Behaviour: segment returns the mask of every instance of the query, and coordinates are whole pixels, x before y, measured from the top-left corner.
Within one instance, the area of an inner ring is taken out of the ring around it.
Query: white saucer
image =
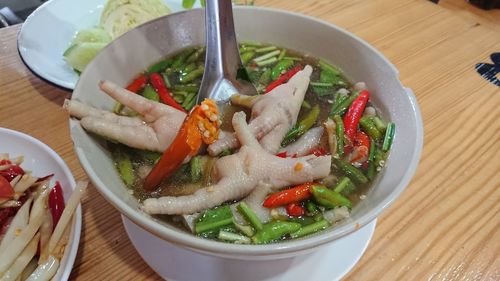
[[[326,246],[322,249],[307,255],[303,255],[292,258],[270,261],[255,261],[233,260],[203,255],[174,245],[165,241],[142,229],[122,215],[123,224],[132,243],[141,256],[151,268],[163,278],[172,281],[197,281],[201,280],[208,281],[226,281],[235,280],[242,281],[253,280],[283,281],[306,280],[310,281],[321,280],[338,280],[350,271],[364,253],[374,232],[376,224],[376,219],[357,231]]]

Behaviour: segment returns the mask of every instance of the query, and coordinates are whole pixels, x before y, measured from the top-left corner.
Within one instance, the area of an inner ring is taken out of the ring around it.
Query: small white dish
[[[24,156],[24,160],[21,165],[23,169],[32,171],[34,176],[45,176],[54,173],[53,182],[59,181],[63,190],[65,201],[69,198],[72,193],[75,186],[75,180],[69,168],[57,153],[48,146],[40,141],[26,134],[5,128],[0,128],[0,153],[9,153],[10,157]],[[56,281],[60,280],[64,281],[68,279],[72,270],[78,249],[80,238],[82,214],[80,205],[75,213],[74,223],[72,227],[68,244],[67,244],[58,270],[52,280]]]
[[[373,235],[376,224],[375,220],[353,233],[324,246],[320,249],[310,254],[300,255],[290,258],[275,260],[259,261],[228,259],[200,254],[174,245],[159,238],[144,230],[122,215],[122,220],[130,240],[138,252],[148,265],[159,275],[163,278],[170,281],[194,281],[198,280],[211,281],[226,281],[235,280],[244,281],[257,280],[276,281],[280,280],[285,281],[305,280],[312,281],[339,280],[350,271],[363,255]]]
[[[35,73],[45,79],[59,86],[73,90],[79,77],[76,73],[63,59],[63,54],[70,44],[77,32],[83,29],[92,27],[97,25],[106,0],[87,0],[83,1],[61,0],[52,0],[46,2],[37,9],[27,18],[22,27],[18,36],[18,49],[21,57],[25,64]],[[164,0],[165,4],[174,12],[182,10],[182,1],[168,0]]]

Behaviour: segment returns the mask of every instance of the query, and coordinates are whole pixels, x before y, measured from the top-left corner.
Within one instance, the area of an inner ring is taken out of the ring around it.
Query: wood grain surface
[[[399,69],[402,83],[415,91],[423,116],[425,135],[423,153],[419,167],[411,183],[399,199],[379,217],[375,234],[364,256],[344,280],[500,280],[500,88],[481,78],[474,70],[475,63],[489,62],[489,54],[500,51],[500,11],[484,12],[460,0],[448,0],[436,5],[424,0],[355,0],[349,1],[257,0],[256,5],[273,7],[310,15],[333,23],[361,37],[377,48]],[[75,155],[69,135],[68,116],[61,107],[65,98],[69,98],[71,94],[35,76],[23,65],[16,48],[16,36],[20,26],[0,29],[0,126],[27,133],[49,145],[66,161],[77,179],[87,179]],[[77,280],[155,280],[160,279],[142,260],[129,241],[122,225],[119,213],[91,187],[83,201],[83,228],[80,247],[71,278]]]

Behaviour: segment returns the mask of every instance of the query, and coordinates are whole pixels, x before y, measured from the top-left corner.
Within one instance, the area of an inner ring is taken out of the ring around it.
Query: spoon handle
[[[204,95],[208,95],[215,86],[218,81],[223,78],[232,78],[236,77],[237,71],[241,66],[241,62],[234,26],[232,7],[232,0],[206,0],[205,14],[206,44],[206,55],[204,75],[198,98],[198,102],[202,101]]]

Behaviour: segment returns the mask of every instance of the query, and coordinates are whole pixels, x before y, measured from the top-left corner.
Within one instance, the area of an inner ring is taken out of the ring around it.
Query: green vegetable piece
[[[241,59],[241,60],[243,64],[244,65],[248,64],[249,61],[255,56],[255,52],[251,51],[247,51],[249,52],[246,52],[240,55]]]
[[[176,85],[173,87],[173,91],[180,91],[192,93],[197,93],[199,90],[199,85],[195,84],[188,84],[184,85]]]
[[[245,235],[249,237],[253,236],[255,234],[255,230],[249,225],[243,225],[236,223],[234,223],[236,229]]]
[[[303,227],[297,231],[290,234],[291,238],[297,238],[301,237],[318,232],[326,228],[330,225],[328,221],[327,221],[323,219],[314,223]]]
[[[196,69],[196,65],[193,61],[193,63],[190,63],[185,66],[181,71],[182,74],[185,75]]]
[[[388,151],[390,148],[392,144],[395,132],[395,123],[391,122],[387,125],[387,127],[384,139],[382,146],[382,150],[384,151]]]
[[[236,244],[249,244],[251,243],[251,239],[249,237],[242,235],[226,231],[222,230],[220,230],[218,235],[218,239],[221,240],[232,242]]]
[[[282,143],[282,146],[284,146],[303,134],[307,131],[315,124],[320,113],[320,109],[319,105],[315,105],[311,110],[306,116],[305,118],[300,121],[297,125],[288,132],[284,139]]]
[[[150,84],[146,85],[142,93],[142,96],[149,100],[157,102],[159,102],[159,96],[158,94]]]
[[[153,73],[157,72],[157,73],[161,72],[166,68],[171,65],[172,61],[169,59],[164,59],[166,60],[162,60],[148,68],[147,73]]]
[[[203,171],[203,167],[201,161],[201,156],[196,156],[192,158],[190,162],[190,168],[191,182],[197,182],[201,179]]]
[[[193,50],[191,49],[187,49],[183,51],[176,55],[171,67],[174,71],[178,71],[182,69],[185,61],[193,52]]]
[[[386,157],[386,153],[383,152],[380,148],[376,148],[374,154],[374,162],[376,167],[383,167],[385,164]]]
[[[161,157],[162,153],[146,150],[138,150],[139,155],[144,158],[150,161],[155,162]]]
[[[116,161],[115,164],[118,170],[120,176],[126,186],[131,187],[135,180],[135,177],[131,160],[128,155],[129,154],[124,153],[118,149],[113,152],[115,161]]]
[[[341,72],[336,68],[329,64],[323,60],[320,60],[319,63],[319,65],[322,71],[327,71],[337,76],[341,76]]]
[[[302,103],[301,108],[310,109],[311,109],[311,106],[305,99]]]
[[[204,70],[204,66],[202,65],[201,64],[198,68],[184,75],[179,78],[179,82],[183,84],[187,84],[187,83],[191,82],[197,78],[198,78],[203,75]]]
[[[382,135],[375,125],[372,119],[368,117],[362,117],[359,122],[360,125],[363,131],[367,133],[372,139],[376,140],[380,139]]]
[[[245,218],[257,231],[262,230],[263,225],[259,219],[253,211],[245,202],[241,202],[237,207],[238,210]]]
[[[282,61],[280,60],[284,59],[285,56],[287,51],[285,50],[287,49],[282,49],[278,57],[278,60]]]
[[[302,226],[298,223],[276,220],[277,221],[272,221],[263,225],[262,230],[258,231],[252,238],[252,241],[256,244],[264,244],[269,243],[278,239],[279,239],[285,235],[298,231]]]
[[[313,215],[317,213],[318,213],[318,208],[316,204],[312,201],[307,201],[305,205],[306,209],[308,213],[308,215]]]
[[[352,94],[341,102],[338,106],[338,107],[332,109],[330,115],[340,115],[342,116],[347,110],[352,102],[356,99],[359,94],[358,92]]]
[[[172,88],[172,85],[169,78],[167,73],[165,72],[164,72],[161,74],[166,86],[168,89]]]
[[[312,218],[314,217],[306,216],[302,216],[298,217],[288,217],[287,216],[286,221],[298,223],[302,226],[305,226],[313,223],[316,221]]]
[[[275,46],[266,46],[268,47],[264,47],[257,49],[256,50],[257,53],[265,53],[263,52],[273,51],[277,49],[277,47]]]
[[[198,220],[195,225],[195,233],[198,234],[209,231],[217,230],[223,227],[228,225],[233,224],[233,216],[230,208],[227,204],[222,206],[217,207],[208,210],[203,213]]]
[[[271,81],[271,71],[273,71],[269,68],[263,72],[258,81],[260,84],[265,85],[269,84]]]
[[[372,118],[372,119],[375,125],[380,132],[383,133],[386,131],[387,125],[386,123],[377,116],[376,116]]]
[[[181,106],[187,110],[190,109],[190,105],[192,102],[192,100],[196,100],[197,93],[189,93],[184,100],[181,105]]]
[[[276,62],[277,60],[277,58],[275,57],[271,57],[271,58],[264,60],[257,61],[256,64],[261,67],[263,66],[270,65]]]
[[[123,105],[119,102],[115,102],[115,104],[112,111],[113,113],[118,114],[120,115],[121,113],[122,108],[123,110]]]
[[[275,80],[279,78],[281,74],[288,70],[290,68],[294,65],[294,61],[293,60],[289,60],[286,59],[282,60],[281,60],[272,68],[271,75],[272,80]]]
[[[341,156],[343,156],[344,152],[344,126],[342,118],[341,119],[340,115],[335,115],[334,114],[333,119],[336,124],[336,129],[337,147],[338,155]]]
[[[347,195],[355,191],[356,187],[348,177],[341,177],[339,181],[336,185],[333,190],[338,193],[340,193],[344,195]]]
[[[226,149],[222,151],[218,156],[219,157],[227,156],[232,154],[233,153],[230,149]]]
[[[368,163],[368,167],[366,172],[366,176],[370,181],[374,179],[375,178],[376,170],[376,166],[374,162],[372,161]]]
[[[311,192],[316,202],[321,205],[327,208],[333,208],[341,206],[346,206],[349,208],[353,207],[351,201],[343,196],[339,193],[331,190],[324,186],[320,185],[313,185],[311,188]]]
[[[332,157],[332,161],[335,166],[339,169],[340,169],[342,173],[349,177],[354,183],[359,184],[364,184],[368,182],[368,178],[358,169],[350,164],[334,157]]]
[[[203,55],[205,51],[205,47],[200,47],[186,59],[187,64],[188,63],[191,63],[196,61]]]

